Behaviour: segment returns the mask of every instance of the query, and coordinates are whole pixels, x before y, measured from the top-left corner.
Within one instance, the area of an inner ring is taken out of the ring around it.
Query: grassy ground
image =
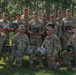
[[[23,66],[19,68],[14,65],[12,70],[7,70],[6,68],[6,64],[4,63],[0,60],[0,75],[76,75],[76,68],[74,66],[74,71],[65,71],[67,70],[63,67],[59,67],[61,68],[53,70],[45,69],[40,69],[36,68],[32,69],[28,68],[28,62],[29,64],[28,59],[28,57],[24,57]],[[37,65],[36,63],[35,65]]]

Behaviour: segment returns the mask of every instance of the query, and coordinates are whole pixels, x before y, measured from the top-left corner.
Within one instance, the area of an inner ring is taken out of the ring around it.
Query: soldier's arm
[[[31,25],[32,21],[29,21],[28,26],[28,33],[31,35],[35,34],[31,31]]]
[[[28,36],[26,37],[27,41],[27,47],[29,44],[29,40]]]
[[[73,36],[72,35],[70,39],[68,39],[66,46],[66,47],[70,45],[72,45]]]
[[[54,57],[58,55],[58,53],[60,50],[60,41],[58,37],[56,36],[54,39],[54,50],[52,55],[54,56]]]

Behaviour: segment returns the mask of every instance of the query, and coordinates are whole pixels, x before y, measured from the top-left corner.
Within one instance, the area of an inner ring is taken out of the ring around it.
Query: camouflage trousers
[[[8,65],[12,65],[15,61],[16,66],[18,67],[22,66],[23,54],[21,51],[14,51],[16,52],[12,52],[12,53],[8,58]]]
[[[73,57],[74,64],[76,65],[76,52],[74,52]]]
[[[29,64],[33,64],[34,63],[34,59],[38,61],[39,65],[42,64],[42,57],[38,56],[40,55],[34,54],[30,54],[29,57]]]
[[[51,58],[51,56],[47,56],[44,58],[46,58],[48,66],[48,68],[53,69],[57,68],[57,67],[61,65],[57,62],[56,61],[55,57],[54,60],[49,59]]]

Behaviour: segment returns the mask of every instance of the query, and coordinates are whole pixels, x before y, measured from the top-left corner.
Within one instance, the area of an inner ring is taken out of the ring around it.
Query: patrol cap
[[[29,10],[26,6],[23,10],[27,10],[28,11]]]
[[[38,15],[38,13],[39,12],[35,11],[34,10],[33,15]]]
[[[47,25],[46,30],[52,30],[54,29],[50,26],[48,26]]]
[[[22,15],[18,12],[17,11],[16,16],[19,15],[21,16]]]
[[[61,14],[63,12],[60,10],[59,9],[57,13]]]
[[[42,16],[46,16],[46,15],[45,11],[42,15]]]
[[[25,26],[24,25],[20,25],[19,28],[20,29],[25,29]]]
[[[3,12],[3,16],[7,16],[9,15],[5,12]]]
[[[52,15],[51,13],[50,18],[54,18],[55,17],[53,13]]]
[[[70,9],[66,9],[66,12],[71,12],[71,10]]]

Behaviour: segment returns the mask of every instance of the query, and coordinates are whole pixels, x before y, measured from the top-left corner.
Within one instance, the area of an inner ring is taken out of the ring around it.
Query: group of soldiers
[[[33,12],[33,18],[31,19],[29,15],[29,10],[28,8],[24,8],[23,11],[23,15],[17,12],[16,15],[16,20],[14,20],[11,24],[8,20],[8,14],[5,12],[3,13],[2,18],[0,21],[0,56],[1,54],[3,58],[3,62],[5,62],[7,60],[7,68],[11,68],[12,64],[15,62],[17,66],[18,67],[22,66],[23,57],[24,55],[28,55],[29,57],[29,67],[33,68],[34,59],[38,59],[37,60],[39,63],[39,67],[44,67],[42,60],[42,57],[46,57],[45,58],[47,62],[49,70],[50,69],[56,68],[60,66],[59,58],[62,58],[62,63],[63,61],[67,68],[68,69],[72,69],[71,59],[72,61],[73,59],[75,66],[76,64],[76,36],[76,23],[75,18],[72,17],[72,13],[70,9],[67,9],[66,12],[66,17],[63,17],[62,11],[58,9],[57,18],[55,18],[54,14],[51,14],[50,17],[50,21],[47,20],[46,17],[47,16],[46,13],[43,13],[41,19],[41,21],[38,17],[38,12],[36,11]],[[45,48],[45,54],[41,54],[38,52],[38,48]],[[15,33],[14,34],[12,37],[12,45],[10,46],[9,44],[10,40],[9,42],[10,36],[9,38],[11,32]],[[27,50],[29,46],[34,47],[34,51],[30,53]],[[6,58],[6,57],[8,57],[8,61]]]

